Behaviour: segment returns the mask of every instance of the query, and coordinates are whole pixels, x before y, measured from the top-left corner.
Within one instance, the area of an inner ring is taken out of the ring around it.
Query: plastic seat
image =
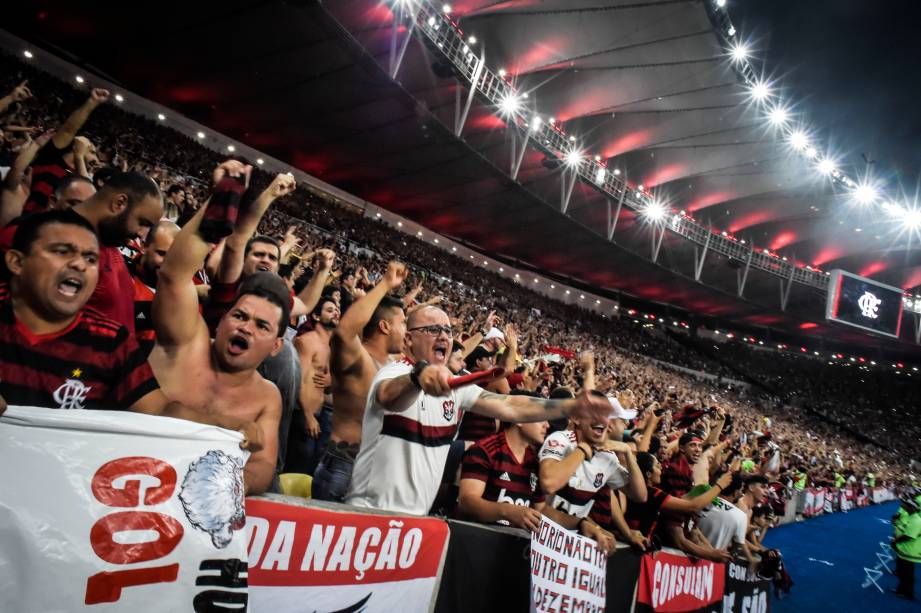
[[[279,475],[282,494],[292,496],[306,498],[311,498],[312,482],[312,478],[310,475],[298,473],[284,473]]]

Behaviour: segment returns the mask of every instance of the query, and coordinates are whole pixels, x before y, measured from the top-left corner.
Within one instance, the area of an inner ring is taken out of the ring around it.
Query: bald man
[[[453,373],[446,367],[452,348],[454,334],[447,313],[430,305],[411,312],[407,320],[405,343],[405,358],[382,367],[372,380],[362,426],[361,448],[355,462],[353,477],[346,500],[347,504],[421,515],[426,514],[435,499],[451,443],[454,439],[462,413],[469,410],[507,422],[537,422],[574,415],[606,424],[611,407],[606,399],[583,394],[576,398],[548,399],[498,394],[474,385],[452,388],[450,384]]]
[[[151,307],[156,291],[158,273],[174,240],[180,229],[178,225],[168,220],[161,220],[151,228],[145,239],[142,252],[128,266],[133,281],[134,291],[135,334],[145,355],[149,355],[154,346],[156,340],[151,312]]]

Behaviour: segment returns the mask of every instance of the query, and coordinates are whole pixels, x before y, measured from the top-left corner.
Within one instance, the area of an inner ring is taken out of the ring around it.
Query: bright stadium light
[[[532,120],[530,126],[532,131],[536,132],[540,130],[542,124],[542,120],[539,115],[535,115]]]
[[[918,229],[921,225],[921,209],[913,208],[915,209],[906,210],[904,214],[903,219],[907,227],[913,230]]]
[[[31,51],[28,50],[24,50],[23,53],[24,57],[28,59],[32,59],[34,57]]]
[[[124,101],[124,97],[120,94],[116,94],[115,96],[115,100],[120,103]]]
[[[468,37],[468,44],[472,45],[477,43],[477,39],[476,36],[472,35]]]
[[[878,192],[874,186],[866,183],[861,183],[853,190],[853,195],[857,202],[861,204],[868,204],[874,202],[878,196]]]
[[[768,116],[772,124],[776,126],[783,126],[789,119],[789,113],[787,109],[782,106],[778,105],[772,108]]]
[[[167,118],[166,117],[164,114],[160,113],[157,116],[158,120],[163,121]]]
[[[665,207],[660,203],[656,201],[652,201],[642,211],[646,218],[654,222],[661,221],[665,216],[667,212]]]
[[[497,73],[499,77],[505,77],[506,75],[507,74],[505,69],[503,68],[499,68],[501,69],[498,69]]]
[[[606,168],[599,168],[596,172],[595,179],[596,184],[603,184],[606,176]]]
[[[520,109],[521,103],[520,97],[513,93],[506,94],[500,101],[499,104],[500,111],[507,116],[511,116],[517,113]]]
[[[770,88],[766,82],[762,81],[757,81],[749,88],[749,93],[752,98],[757,101],[761,101],[767,99],[771,94]]]
[[[76,82],[81,84],[85,81],[83,77],[79,75],[76,75],[75,78]]]
[[[818,151],[815,147],[811,146],[810,146],[806,148],[805,154],[810,158],[816,158],[818,155]]]
[[[198,134],[197,135],[198,139],[204,139],[206,135],[205,134],[204,132],[200,131],[196,133]]]
[[[806,150],[809,145],[808,138],[804,132],[797,130],[790,135],[790,142],[792,146],[796,149],[801,151]]]
[[[741,62],[748,58],[750,54],[750,48],[745,44],[740,42],[733,44],[730,48],[730,56],[734,62]]]
[[[716,0],[716,6],[719,8],[724,8],[726,4],[726,0]]]
[[[818,165],[819,171],[823,174],[828,175],[832,173],[836,170],[836,164],[830,159],[827,158],[820,161]]]
[[[582,159],[582,154],[581,150],[577,149],[572,149],[566,154],[565,159],[566,164],[571,167],[577,167],[581,163]]]

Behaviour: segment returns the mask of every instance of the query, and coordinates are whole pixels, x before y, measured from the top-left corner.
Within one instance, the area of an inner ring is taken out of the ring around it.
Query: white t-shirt
[[[571,515],[586,517],[590,513],[594,500],[595,493],[605,485],[609,485],[612,489],[619,489],[628,484],[630,479],[629,472],[620,464],[615,452],[596,451],[590,461],[583,461],[570,478],[567,484],[555,494],[550,502],[551,506]],[[577,448],[576,432],[565,430],[555,432],[546,438],[539,452],[538,457],[540,461],[548,460],[561,461]]]
[[[484,390],[474,384],[454,389],[447,396],[435,397],[419,391],[416,400],[403,412],[389,411],[376,401],[377,391],[382,382],[410,373],[414,367],[405,359],[383,366],[373,379],[366,403],[362,429],[362,444],[354,465],[352,479],[345,503],[357,506],[421,515],[427,514],[437,494],[450,446],[455,437],[463,412],[471,408]]]
[[[699,525],[701,531],[715,549],[727,549],[734,543],[741,544],[745,542],[748,520],[746,513],[731,503],[721,498],[716,498],[714,503],[702,510]]]

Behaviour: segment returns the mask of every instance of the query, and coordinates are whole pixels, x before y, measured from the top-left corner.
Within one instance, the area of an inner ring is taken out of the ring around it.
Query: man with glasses
[[[414,311],[408,317],[404,359],[383,367],[372,381],[362,427],[362,446],[355,463],[353,479],[345,502],[353,505],[421,515],[427,512],[435,499],[450,445],[454,439],[462,413],[468,410],[508,422],[544,421],[574,414],[584,415],[588,419],[606,422],[610,409],[606,399],[584,395],[570,399],[547,399],[524,396],[512,396],[488,392],[473,384],[451,389],[450,380],[453,375],[446,365],[453,346],[453,334],[447,314],[439,308],[428,306]]]

